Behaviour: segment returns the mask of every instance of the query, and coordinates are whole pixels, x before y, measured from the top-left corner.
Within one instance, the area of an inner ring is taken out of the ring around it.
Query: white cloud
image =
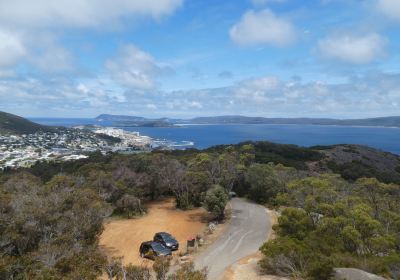
[[[273,45],[274,46],[284,46],[288,45],[294,41],[296,36],[294,27],[290,21],[276,15],[271,10],[266,9],[258,12],[251,10],[246,12],[242,17],[239,22],[232,26],[229,32],[231,39],[237,44],[241,46]]]
[[[273,76],[268,76],[254,79],[250,79],[243,81],[238,85],[234,89],[235,96],[243,102],[253,102],[256,104],[263,104],[268,101],[276,95],[276,90],[280,89],[280,82],[278,78]]]
[[[122,26],[127,18],[130,23],[143,17],[149,17],[157,20],[172,13],[181,6],[184,0],[75,0],[11,0],[0,0],[0,67],[13,67],[23,56],[29,64],[43,71],[50,73],[75,70],[73,54],[65,48],[56,42],[60,30],[64,31],[67,28],[94,28],[102,30]]]
[[[132,45],[126,45],[121,48],[118,54],[115,58],[111,59],[106,62],[106,68],[110,73],[112,78],[124,86],[132,89],[143,90],[149,90],[155,88],[155,77],[168,69],[159,65],[152,56]]]
[[[16,34],[0,29],[0,67],[5,67],[13,65],[15,63],[22,57],[27,53],[20,39]]]
[[[44,112],[49,116],[68,116],[75,115],[92,117],[100,113],[109,112],[118,112],[122,114],[134,114],[149,116],[165,116],[169,117],[223,114],[237,114],[279,117],[309,116],[332,117],[361,117],[389,115],[396,115],[400,109],[400,74],[387,74],[377,72],[351,77],[340,82],[330,83],[318,80],[305,82],[281,79],[269,76],[248,80],[223,88],[214,88],[197,90],[163,91],[152,90],[144,94],[133,92],[131,98],[126,98],[124,89],[115,84],[111,79],[98,77],[75,82],[65,79],[49,79],[44,81],[33,78],[0,78],[0,109],[24,115],[37,116],[43,116]]]
[[[188,103],[188,107],[191,108],[202,109],[203,107],[201,103],[197,101],[192,101]]]
[[[385,38],[375,33],[371,33],[363,36],[345,35],[336,35],[323,39],[318,42],[318,49],[324,56],[335,59],[338,59],[344,62],[359,64],[369,63],[373,61],[384,54],[385,47],[387,42]]]
[[[400,1],[398,0],[377,0],[377,4],[378,8],[382,13],[391,18],[398,20],[400,20]]]
[[[29,0],[0,0],[0,22],[26,27],[37,26],[45,26],[50,27],[59,26],[86,27],[93,27],[119,20],[122,17],[133,16],[150,16],[154,18],[158,18],[170,14],[182,4],[184,0],[104,0],[100,1],[96,0],[37,0],[33,1]]]
[[[279,85],[279,80],[277,77],[271,76],[267,76],[261,78],[248,80],[242,83],[244,84],[248,87],[249,87],[255,90],[261,89],[266,90],[272,90],[276,89]]]
[[[49,73],[60,73],[65,72],[74,71],[75,67],[75,59],[73,55],[69,51],[63,47],[56,44],[45,45],[45,43],[42,48],[38,51],[31,53],[28,58],[28,61],[33,65],[42,71]]]
[[[157,106],[155,104],[149,103],[151,104],[147,104],[146,107],[147,108],[150,110],[157,110]]]

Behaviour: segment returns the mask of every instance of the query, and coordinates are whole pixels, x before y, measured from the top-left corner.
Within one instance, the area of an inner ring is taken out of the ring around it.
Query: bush
[[[259,250],[266,256],[260,261],[260,265],[264,272],[271,274],[275,274],[281,276],[286,276],[301,277],[305,275],[306,269],[305,265],[310,257],[310,253],[304,243],[301,241],[285,237],[277,238],[277,239],[266,242]]]
[[[224,218],[224,213],[225,207],[229,199],[229,197],[226,192],[224,188],[218,185],[214,185],[211,189],[207,191],[204,202],[204,207],[218,219],[221,220]]]
[[[144,210],[141,205],[141,200],[132,195],[124,194],[116,203],[116,208],[114,212],[116,214],[120,214],[126,216],[127,218],[131,218],[144,212]]]
[[[205,269],[201,270],[196,270],[194,269],[194,265],[191,261],[190,263],[186,263],[181,266],[176,272],[168,277],[168,280],[206,280],[207,278],[207,273]]]
[[[261,203],[267,203],[274,199],[278,192],[282,190],[282,187],[276,176],[272,165],[262,164],[254,164],[250,166],[245,174],[245,181],[249,188],[248,195],[250,199],[256,202]]]
[[[122,279],[131,280],[151,280],[152,278],[150,270],[146,267],[128,265],[128,266],[124,268],[124,272],[125,278],[123,276]]]
[[[153,264],[153,270],[155,271],[157,280],[166,280],[167,278],[167,274],[170,268],[171,260],[171,258],[169,257],[157,257],[154,263]]]
[[[305,238],[313,229],[313,223],[311,218],[307,214],[304,210],[290,207],[282,211],[282,214],[278,219],[279,222],[278,225],[274,226],[280,236],[287,236],[301,240]]]

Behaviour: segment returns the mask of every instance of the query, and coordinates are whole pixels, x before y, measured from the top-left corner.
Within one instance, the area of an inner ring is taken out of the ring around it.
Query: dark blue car
[[[156,233],[153,239],[153,241],[160,243],[170,250],[178,250],[179,246],[179,244],[177,240],[170,234],[165,232],[160,232]]]
[[[140,256],[144,258],[155,259],[156,257],[167,256],[171,256],[171,250],[166,247],[162,244],[157,242],[151,241],[146,241],[148,242],[143,242],[140,247]]]

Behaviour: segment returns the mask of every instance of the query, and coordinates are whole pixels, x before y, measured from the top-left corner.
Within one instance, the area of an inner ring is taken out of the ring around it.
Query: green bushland
[[[376,178],[362,178],[353,183],[348,182],[335,175],[327,175],[308,177],[292,181],[277,196],[276,202],[283,210],[274,229],[277,233],[278,237],[274,240],[266,242],[260,249],[265,256],[260,265],[266,272],[276,274],[309,279],[330,279],[333,267],[354,267],[395,279],[400,277],[400,185],[380,183]]]
[[[92,153],[88,158],[69,162],[39,162],[30,168],[2,171],[0,178],[0,279],[96,279],[105,270],[132,275],[149,276],[146,268],[128,267],[123,269],[117,260],[109,261],[97,247],[98,237],[102,233],[104,219],[113,215],[134,218],[145,213],[144,203],[167,196],[175,196],[176,206],[182,210],[203,206],[217,219],[222,219],[229,192],[235,191],[238,195],[278,209],[284,209],[276,227],[278,239],[266,243],[261,249],[265,256],[261,264],[264,271],[310,279],[328,279],[333,267],[342,266],[356,267],[396,279],[399,272],[400,228],[400,190],[398,185],[390,183],[392,174],[387,174],[384,183],[377,180],[382,178],[366,167],[355,163],[355,176],[346,176],[346,170],[333,166],[342,176],[331,174],[319,174],[314,170],[308,170],[308,163],[324,160],[323,154],[313,149],[265,142],[245,142],[237,145],[219,146],[204,150],[158,151],[128,155]],[[195,271],[192,266],[185,266],[176,272],[173,279],[205,279],[204,272]],[[360,178],[375,176],[379,178]]]

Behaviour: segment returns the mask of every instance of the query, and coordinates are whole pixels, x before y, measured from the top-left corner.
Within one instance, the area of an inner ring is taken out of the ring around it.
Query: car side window
[[[145,245],[144,248],[143,252],[146,256],[148,254],[149,250],[149,246],[147,245]]]

